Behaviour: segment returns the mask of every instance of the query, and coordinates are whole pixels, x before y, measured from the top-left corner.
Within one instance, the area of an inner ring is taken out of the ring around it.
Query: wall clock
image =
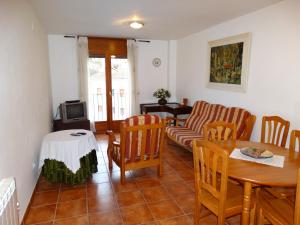
[[[152,61],[153,66],[155,67],[159,67],[161,64],[161,59],[159,58],[154,58]]]

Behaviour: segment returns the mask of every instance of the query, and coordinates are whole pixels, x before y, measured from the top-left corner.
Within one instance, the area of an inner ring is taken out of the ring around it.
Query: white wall
[[[171,93],[171,96],[170,101],[173,102],[177,102],[176,93],[176,83],[177,65],[177,41],[175,40],[170,40],[168,50],[169,48],[168,57],[169,64],[168,75],[168,89]]]
[[[48,35],[49,55],[50,68],[51,80],[52,96],[53,114],[55,117],[59,104],[68,100],[76,100],[80,98],[79,83],[77,51],[77,46],[75,38],[66,38],[62,35]]]
[[[244,107],[257,116],[255,130],[253,139],[259,140],[261,119],[262,115],[279,115],[291,121],[292,128],[300,129],[300,102],[299,98],[300,74],[300,1],[296,0],[286,0],[275,5],[265,8],[253,13],[232,20],[187,37],[178,41],[177,64],[177,86],[176,93],[178,98],[186,97],[193,101],[198,100],[206,100],[212,103],[218,103],[230,106],[237,106]],[[252,32],[252,41],[248,90],[246,93],[239,93],[215,90],[206,88],[207,62],[208,41],[222,38],[233,35],[239,34],[246,32]]]
[[[38,177],[37,165],[41,142],[44,135],[50,131],[50,86],[48,62],[47,37],[33,11],[26,1],[20,0],[6,0],[0,2],[0,25],[1,29],[0,36],[0,89],[1,105],[0,116],[1,120],[0,135],[0,179],[11,176],[16,178],[18,192],[18,196],[21,206],[20,217],[22,218],[29,201]]]
[[[154,40],[150,40],[150,43],[138,42],[137,61],[136,71],[137,77],[137,82],[138,90],[137,88],[139,103],[146,103],[158,101],[153,97],[153,92],[160,88],[168,88],[168,56],[169,52],[168,47],[168,41]],[[152,60],[157,57],[161,59],[161,65],[158,67],[153,67]]]

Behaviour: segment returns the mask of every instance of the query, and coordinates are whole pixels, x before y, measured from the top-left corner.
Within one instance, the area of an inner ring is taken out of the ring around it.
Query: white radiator
[[[16,190],[16,184],[14,179],[12,178],[8,178],[0,181],[0,225],[19,225],[18,210],[18,206]]]

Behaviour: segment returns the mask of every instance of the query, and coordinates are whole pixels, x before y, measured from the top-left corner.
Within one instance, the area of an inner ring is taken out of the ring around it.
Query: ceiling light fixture
[[[136,29],[141,29],[144,25],[144,23],[137,21],[132,21],[134,22],[130,22],[130,24],[129,24],[131,28]]]

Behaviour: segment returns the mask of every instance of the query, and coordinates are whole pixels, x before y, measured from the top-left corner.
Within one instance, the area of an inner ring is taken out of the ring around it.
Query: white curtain
[[[136,74],[137,54],[137,48],[138,48],[137,44],[135,40],[127,40],[127,57],[129,66],[130,84],[130,88],[131,92],[130,93],[130,115],[134,115],[139,114],[138,102],[137,89],[138,91],[137,84]]]
[[[90,112],[89,99],[89,94],[88,90],[89,82],[88,61],[89,57],[88,44],[88,38],[86,37],[79,37],[78,40],[78,69],[80,80],[80,97],[81,101],[85,101],[87,106],[87,114],[90,121],[91,129],[94,133],[96,131],[95,128],[95,119],[93,115],[94,114],[88,113]]]

